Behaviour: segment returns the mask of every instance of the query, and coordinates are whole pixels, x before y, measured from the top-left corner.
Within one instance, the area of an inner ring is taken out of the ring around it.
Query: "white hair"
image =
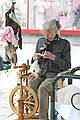
[[[51,28],[56,30],[57,32],[60,28],[62,26],[58,23],[60,22],[55,19],[51,19],[53,20],[47,21],[43,24],[43,30],[47,30]]]

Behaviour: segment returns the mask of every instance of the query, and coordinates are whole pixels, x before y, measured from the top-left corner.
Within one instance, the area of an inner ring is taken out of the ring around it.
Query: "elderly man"
[[[51,95],[52,86],[51,82],[55,80],[53,78],[60,72],[65,71],[63,70],[68,70],[71,66],[71,60],[70,49],[70,45],[69,41],[66,40],[61,38],[60,37],[59,31],[61,26],[60,27],[59,21],[58,21],[54,19],[53,19],[49,21],[48,21],[43,24],[43,32],[45,37],[44,38],[40,38],[37,43],[36,45],[36,49],[33,57],[33,60],[38,60],[38,62],[40,69],[40,74],[39,72],[41,79],[38,79],[30,81],[30,86],[35,90],[39,89],[38,90],[39,104],[39,119],[42,120],[48,120],[48,101],[49,95]],[[41,52],[42,48],[44,48],[43,52],[42,50]]]

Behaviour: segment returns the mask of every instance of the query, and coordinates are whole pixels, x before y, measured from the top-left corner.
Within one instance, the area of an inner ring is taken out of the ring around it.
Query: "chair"
[[[53,87],[53,96],[51,96],[51,107],[50,116],[50,120],[56,120],[55,111],[56,110],[55,105],[55,84],[58,79],[62,78],[66,79],[64,78],[68,78],[68,80],[76,79],[80,79],[80,75],[75,74],[76,71],[80,70],[80,67],[76,67],[70,70],[70,71],[59,73],[56,77],[54,81],[56,82],[52,83]],[[76,90],[77,91],[73,91],[75,90],[72,88],[75,88],[71,85],[70,85],[66,86],[66,87],[61,89],[57,91],[57,93],[59,96],[63,96],[63,98],[59,98],[62,100],[59,100],[59,104],[60,102],[64,103],[65,101],[65,104],[68,103],[66,104],[70,103],[71,99],[70,98],[74,93],[75,92],[77,92],[79,90],[80,90],[78,87]],[[57,113],[61,114],[60,113],[57,108]],[[69,94],[67,93],[68,89],[70,89],[69,92]],[[65,99],[64,101],[64,99],[67,95],[67,100]],[[66,89],[66,93],[65,91]],[[64,96],[63,94],[64,92]]]

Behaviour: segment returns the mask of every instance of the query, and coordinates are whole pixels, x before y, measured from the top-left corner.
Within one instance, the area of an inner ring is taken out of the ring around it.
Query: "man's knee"
[[[38,91],[43,91],[44,90],[44,86],[40,85]]]
[[[44,85],[41,84],[38,89],[38,96],[42,97],[41,96],[43,97],[44,95],[48,94],[48,92]]]

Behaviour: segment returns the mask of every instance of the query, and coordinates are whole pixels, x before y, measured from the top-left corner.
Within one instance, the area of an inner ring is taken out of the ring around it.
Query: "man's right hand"
[[[41,58],[42,57],[41,53],[34,53],[33,58],[33,60],[36,60]]]

